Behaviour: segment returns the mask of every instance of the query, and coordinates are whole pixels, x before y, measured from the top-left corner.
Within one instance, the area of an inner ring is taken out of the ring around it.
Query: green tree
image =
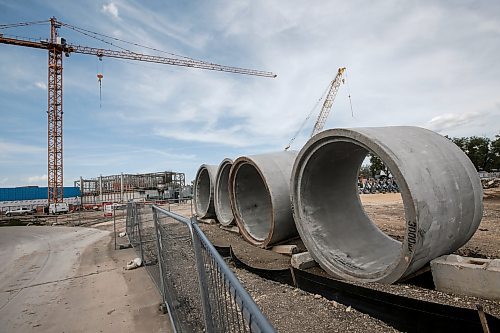
[[[468,137],[447,138],[452,141],[467,155],[478,171],[480,170],[489,171],[500,163],[500,158],[495,154],[500,154],[499,149],[500,144],[498,134],[493,142],[489,138],[476,136]]]
[[[388,172],[388,169],[383,162],[379,157],[371,153],[369,153],[370,159],[370,167],[369,167],[372,178],[373,177],[378,174],[383,170],[386,174],[387,176]]]
[[[359,175],[363,177],[364,178],[368,178],[372,175],[371,174],[370,166],[366,165],[362,165],[359,171]]]
[[[500,170],[500,134],[495,136],[495,140],[491,141],[490,145],[489,158],[489,164],[490,168],[489,172],[492,169]]]

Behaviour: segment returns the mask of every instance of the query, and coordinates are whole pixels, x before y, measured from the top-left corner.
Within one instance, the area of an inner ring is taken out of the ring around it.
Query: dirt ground
[[[483,215],[479,228],[469,242],[459,249],[455,253],[464,256],[487,258],[500,258],[500,188],[484,190],[484,198],[483,202],[484,206]],[[361,199],[366,212],[369,216],[378,226],[383,231],[390,236],[401,241],[405,228],[405,223],[403,203],[400,194],[396,193],[389,193],[387,194],[367,194],[361,195]]]

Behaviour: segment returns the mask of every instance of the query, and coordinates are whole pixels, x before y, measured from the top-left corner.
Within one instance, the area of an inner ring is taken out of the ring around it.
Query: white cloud
[[[119,13],[118,8],[115,3],[111,2],[108,4],[104,4],[101,9],[102,12],[109,15],[114,18],[117,19],[119,19]]]
[[[430,121],[427,122],[427,128],[437,132],[441,132],[445,130],[452,130],[466,125],[470,126],[476,123],[480,120],[484,119],[486,113],[476,112],[466,112],[464,113],[448,113],[433,117]]]
[[[45,186],[48,179],[48,177],[45,173],[44,175],[41,175],[31,176],[27,178],[27,182],[30,184],[39,184],[43,183]]]
[[[13,142],[5,141],[0,141],[0,156],[4,156],[6,158],[13,155],[30,155],[39,154],[47,150],[45,148],[38,146],[22,144]]]
[[[37,82],[35,82],[35,87],[36,87],[43,90],[47,90],[47,86],[46,83],[39,81]]]

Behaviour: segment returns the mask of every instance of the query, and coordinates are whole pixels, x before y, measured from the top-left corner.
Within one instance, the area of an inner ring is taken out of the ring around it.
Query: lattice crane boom
[[[336,77],[332,81],[327,95],[324,102],[320,113],[319,114],[311,134],[311,137],[315,135],[320,132],[323,128],[329,115],[331,109],[335,98],[341,83],[343,82],[343,76],[346,69],[347,68],[343,67],[339,68]]]
[[[150,55],[125,50],[121,51],[83,46],[71,44],[67,44],[64,38],[59,37],[58,30],[64,23],[57,21],[53,16],[50,20],[50,39],[38,41],[24,38],[6,36],[0,33],[0,43],[48,50],[48,128],[48,199],[49,203],[63,202],[63,90],[62,63],[63,55],[68,56],[72,53],[94,55],[100,58],[108,57],[186,67],[248,75],[275,78],[275,74],[270,72],[227,66],[191,59],[182,59]],[[0,25],[0,28],[23,26],[42,23],[46,23],[46,21],[19,23],[7,25]]]

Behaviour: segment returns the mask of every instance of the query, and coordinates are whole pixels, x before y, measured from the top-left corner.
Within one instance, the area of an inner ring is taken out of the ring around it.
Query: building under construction
[[[185,185],[185,177],[184,173],[180,173],[168,171],[143,174],[124,174],[105,176],[100,176],[96,178],[86,179],[81,178],[74,182],[75,187],[80,188],[81,198],[82,205],[91,204],[100,204],[104,202],[121,202],[151,200],[160,200],[184,198],[191,198],[191,187]]]

